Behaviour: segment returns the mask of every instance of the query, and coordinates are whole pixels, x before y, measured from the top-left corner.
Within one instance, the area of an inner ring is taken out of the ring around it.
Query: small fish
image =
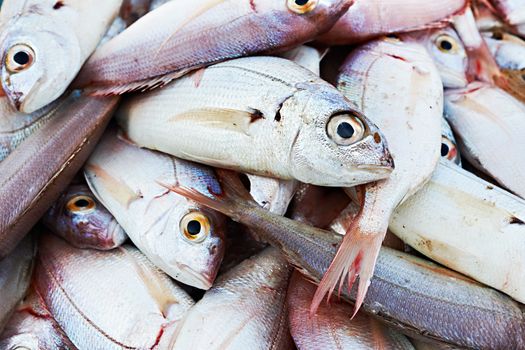
[[[525,169],[522,156],[525,152],[525,140],[523,136],[525,129],[524,117],[525,113],[525,104],[500,89],[484,83],[474,82],[465,89],[449,90],[445,93],[445,116],[457,135],[461,153],[473,166],[491,176],[502,185],[523,198],[525,194]]]
[[[502,30],[495,30],[488,32],[483,32],[482,34],[488,46],[500,68],[508,70],[525,71],[525,41],[518,37],[505,32]]]
[[[398,350],[414,350],[413,346],[405,336],[383,325],[373,318],[360,312],[349,322],[349,316],[353,311],[351,305],[342,301],[336,301],[320,306],[316,314],[312,317],[309,311],[311,301],[316,289],[316,285],[306,280],[297,270],[293,275],[288,288],[287,302],[289,311],[290,332],[299,350],[309,350],[313,349],[332,350],[344,349],[348,350],[369,349]]]
[[[306,69],[291,61],[275,57],[247,57],[221,63],[184,77],[161,89],[135,96],[127,101],[117,113],[117,120],[131,140],[141,146],[167,153],[177,157],[213,166],[232,169],[248,173],[327,186],[351,186],[385,178],[389,176],[394,166],[385,139],[376,126],[349,104],[339,91]]]
[[[0,305],[0,333],[3,330],[11,315],[15,311],[16,307],[26,294],[30,284],[33,268],[33,262],[36,251],[36,246],[30,234],[25,239],[21,241],[12,253],[0,260],[0,294],[2,298]]]
[[[468,0],[452,0],[436,1],[428,0],[415,2],[411,0],[357,0],[328,32],[317,39],[321,42],[330,45],[345,45],[358,43],[388,34],[421,30],[442,26],[456,14],[463,11],[468,5]]]
[[[271,349],[291,349],[293,343],[287,326],[288,310],[286,303],[286,299],[288,283],[292,271],[288,264],[279,251],[273,248],[268,248],[261,253],[244,261],[218,278],[213,287],[204,296],[187,314],[181,322],[179,327],[168,348],[175,350],[200,349],[215,350],[224,349],[235,350],[258,349],[262,350]]]
[[[125,31],[94,53],[80,73],[75,83],[75,87],[89,87],[96,94],[119,94],[130,91],[148,89],[164,85],[174,79],[194,70],[229,59],[257,54],[284,51],[309,41],[330,28],[351,4],[354,0],[253,0],[249,1],[229,0],[201,0],[185,1],[177,0],[169,2],[147,14]]]
[[[78,248],[90,248],[94,249],[107,250],[115,248],[123,244],[128,237],[122,228],[111,214],[96,198],[88,187],[84,184],[70,185],[43,217],[43,223],[54,233],[60,236],[72,245]]]
[[[3,332],[0,336],[0,348],[5,349],[34,350],[78,350],[67,337],[46,308],[40,295],[36,291],[31,290],[28,296],[21,302],[13,316],[9,320]]]
[[[382,248],[377,263],[362,310],[374,315],[384,322],[412,336],[416,335],[458,346],[482,349],[525,349],[525,318],[518,303],[506,296],[467,278],[422,259],[388,248]],[[211,197],[194,189],[174,186],[172,190],[228,215],[233,219],[255,229],[260,236],[281,250],[291,264],[295,266],[312,281],[318,284],[335,255],[342,238],[338,233],[315,228],[293,220],[270,213],[254,202],[236,175],[222,170],[217,170],[223,189],[222,194]],[[344,284],[340,290],[342,299],[355,302],[356,288],[350,293]],[[348,217],[341,217],[342,233],[347,230]]]
[[[84,171],[88,184],[97,198],[111,213],[126,232],[135,245],[157,266],[176,280],[201,289],[209,289],[214,281],[224,254],[224,239],[226,224],[225,217],[181,196],[166,190],[160,183],[174,184],[178,183],[220,193],[220,186],[216,180],[213,171],[208,168],[159,153],[137,147],[117,134],[114,128],[106,133],[85,165]]]
[[[80,95],[74,91],[48,121],[31,135],[0,164],[0,224],[0,258],[5,257],[38,221],[66,188],[86,160],[100,138],[116,107],[119,99],[114,97],[98,98]]]
[[[458,149],[456,140],[451,128],[445,118],[442,118],[442,130],[441,153],[441,158],[449,160],[460,166],[461,166],[461,157]]]
[[[510,25],[516,25],[525,24],[525,3],[521,0],[490,0],[494,7],[499,11],[499,15]]]
[[[403,40],[408,42],[412,41],[417,42],[426,47],[434,61],[439,72],[445,88],[460,88],[464,87],[468,84],[467,71],[468,62],[466,50],[454,29],[449,26],[432,30],[426,30],[400,35]]]
[[[47,309],[73,344],[80,349],[99,349],[110,350],[133,349],[154,349],[164,337],[170,338],[181,320],[195,302],[167,276],[160,271],[143,255],[135,248],[126,245],[110,251],[85,250],[74,248],[61,239],[51,234],[43,234],[40,239],[37,265],[35,271],[35,284],[37,292],[41,295]]]
[[[85,61],[95,49],[118,13],[123,0],[106,0],[101,2],[96,0],[5,0],[0,13],[0,54],[2,58],[1,79],[3,89],[13,106],[18,110],[25,113],[31,113],[51,103],[64,93],[68,86],[75,77]]]
[[[396,207],[420,189],[430,178],[439,161],[441,144],[441,121],[443,114],[443,86],[438,72],[426,49],[421,45],[388,38],[364,45],[353,51],[340,69],[338,87],[346,97],[377,124],[386,136],[396,167],[389,178],[375,183],[367,184],[357,190],[360,210],[356,218],[352,221],[335,258],[320,284],[312,302],[312,312],[320,304],[327,293],[329,298],[337,285],[348,278],[350,288],[359,275],[359,286],[355,309],[356,314],[364,299],[380,248],[387,231],[390,218]]]

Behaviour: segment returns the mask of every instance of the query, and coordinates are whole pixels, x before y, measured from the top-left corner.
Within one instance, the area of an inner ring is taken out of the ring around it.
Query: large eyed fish
[[[380,248],[387,231],[391,215],[397,206],[416,192],[427,182],[439,161],[441,144],[441,121],[443,113],[443,88],[439,73],[423,45],[408,43],[388,38],[367,44],[355,50],[347,59],[341,68],[337,85],[347,98],[379,125],[389,141],[389,147],[397,167],[388,179],[365,185],[358,189],[358,196],[360,211],[346,234],[335,258],[320,284],[312,303],[312,312],[319,305],[326,294],[330,296],[336,286],[348,278],[348,285],[352,286],[359,275],[359,286],[355,309],[356,313],[364,299]]]
[[[89,86],[99,94],[118,94],[128,91],[157,87],[198,68],[229,59],[263,53],[270,53],[287,50],[314,39],[318,35],[328,30],[348,8],[354,0],[253,0],[249,1],[233,0],[173,0],[147,14],[122,33],[95,52],[81,72],[76,82],[77,87]]]
[[[213,172],[208,168],[152,151],[140,148],[118,136],[115,129],[110,129],[104,136],[85,166],[85,176],[90,187],[98,199],[113,215],[129,236],[135,245],[156,265],[170,276],[186,284],[203,289],[209,289],[214,281],[224,254],[224,243],[225,217],[179,195],[168,191],[159,183],[168,184],[181,183],[198,188],[202,191],[212,191],[220,194],[220,187]]]
[[[387,142],[377,127],[351,105],[339,91],[308,70],[291,61],[275,57],[248,57],[221,63],[184,77],[161,89],[135,96],[128,100],[117,113],[117,120],[131,139],[140,146],[164,152],[181,158],[219,167],[288,180],[295,179],[303,182],[327,186],[351,186],[386,178],[392,172],[393,162],[387,147]]]
[[[122,0],[65,0],[61,1],[51,0],[5,0],[0,11],[0,25],[2,29],[0,34],[1,76],[2,88],[15,108],[25,113],[31,113],[50,103],[62,95],[76,75],[85,61],[95,49],[119,11]]]
[[[53,205],[43,217],[43,223],[54,233],[62,237],[72,245],[78,248],[88,248],[104,250],[112,249],[123,244],[128,237],[122,228],[111,214],[96,198],[85,183],[70,185],[67,189]]]

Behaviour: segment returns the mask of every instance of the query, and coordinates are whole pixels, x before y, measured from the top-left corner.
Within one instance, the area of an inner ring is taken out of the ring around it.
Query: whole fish
[[[350,322],[349,317],[352,313],[352,309],[349,304],[341,301],[334,301],[329,304],[322,304],[315,315],[310,315],[310,304],[316,289],[315,285],[305,279],[297,270],[293,275],[288,288],[287,302],[289,311],[290,332],[299,350],[337,350],[341,349],[354,350],[360,349],[409,350],[415,349],[405,336],[383,325],[376,320],[365,314],[359,313]]]
[[[25,113],[31,113],[54,101],[63,93],[79,71],[82,65],[95,49],[118,13],[123,0],[106,0],[102,2],[95,0],[28,0],[24,1],[5,0],[0,11],[0,52],[2,59],[1,78],[3,90],[15,108]]]
[[[28,236],[14,249],[12,253],[0,260],[0,293],[2,297],[2,301],[0,304],[0,332],[1,332],[18,304],[26,294],[30,284],[33,267],[33,262],[36,251],[36,247],[31,236]]]
[[[444,117],[442,120],[442,130],[441,153],[441,157],[448,160],[452,161],[456,164],[461,166],[461,157],[457,146],[457,142],[450,126]]]
[[[454,29],[449,26],[431,30],[425,30],[402,35],[403,41],[414,41],[426,47],[432,58],[440,74],[444,88],[460,88],[464,87],[468,84],[467,71],[467,67],[468,63],[466,50]]]
[[[128,91],[148,89],[163,85],[193,70],[228,59],[257,54],[284,51],[314,39],[318,35],[328,30],[348,8],[354,0],[253,0],[249,1],[233,0],[200,0],[186,1],[176,0],[169,2],[147,14],[125,31],[94,53],[82,70],[76,82],[77,87],[90,87],[97,94],[120,94]],[[144,55],[145,51],[152,54]]]
[[[386,178],[392,172],[393,164],[385,139],[377,127],[348,103],[341,93],[306,69],[288,60],[274,57],[248,57],[221,63],[180,79],[165,88],[136,96],[126,102],[117,113],[117,120],[131,139],[141,146],[171,154],[177,157],[219,167],[287,180],[296,179],[303,182],[328,186],[350,186]]]
[[[44,234],[40,240],[38,258],[35,273],[36,288],[42,297],[47,308],[72,343],[80,349],[102,349],[106,350],[137,349],[154,349],[164,336],[170,338],[184,315],[195,302],[167,276],[159,270],[135,248],[124,246],[108,252],[78,249],[71,246],[61,239],[51,234]]]
[[[422,259],[388,248],[382,248],[370,284],[369,290],[363,304],[363,310],[374,315],[384,322],[399,329],[405,334],[421,336],[453,345],[481,349],[525,349],[525,318],[518,303],[506,296],[467,278]],[[328,268],[341,241],[340,235],[334,232],[318,229],[293,220],[270,213],[262,208],[252,200],[240,181],[230,172],[218,171],[223,189],[221,194],[210,197],[190,188],[174,186],[172,190],[229,215],[235,220],[256,229],[259,235],[281,250],[289,261],[311,280],[318,283]],[[344,300],[355,301],[356,287],[350,293],[344,284],[340,290]],[[350,221],[344,217],[342,223]]]
[[[0,257],[5,257],[30,230],[66,188],[88,157],[102,134],[116,107],[119,99],[114,97],[98,98],[83,96],[73,93],[60,107],[51,119],[43,125],[28,138],[8,157],[0,163],[0,233]]]
[[[430,0],[357,0],[328,32],[317,39],[321,42],[330,45],[346,45],[366,41],[376,37],[394,33],[415,31],[440,26],[447,22],[456,14],[464,10],[469,5],[467,0],[447,0],[438,2]]]
[[[521,0],[489,0],[493,5],[499,12],[499,14],[508,24],[513,25],[525,24],[525,3]]]
[[[291,269],[279,251],[273,248],[269,248],[253,257],[248,259],[219,277],[214,285],[194,307],[189,311],[181,322],[177,332],[170,343],[169,349],[177,350],[198,349],[218,350],[223,349],[235,350],[258,349],[262,350],[271,349],[291,349],[293,342],[290,336],[287,324],[288,310],[286,303],[286,297],[289,278],[291,274]]]
[[[525,169],[523,165],[523,155],[525,151],[525,141],[522,136],[525,132],[525,124],[522,119],[525,114],[525,104],[519,101],[502,90],[487,84],[474,82],[465,89],[450,90],[445,93],[445,116],[457,135],[461,153],[476,168],[490,175],[502,185],[523,198],[525,194]],[[501,151],[505,150],[503,157]]]
[[[525,265],[525,253],[522,248],[525,243],[525,201],[501,189],[446,161],[442,160],[428,184],[417,193],[396,209],[389,226],[391,230],[408,244],[429,258],[503,292],[521,302],[525,302],[525,271],[516,267]]]
[[[70,185],[43,217],[43,222],[49,230],[65,239],[69,243],[78,248],[90,248],[94,249],[107,250],[115,248],[123,244],[128,237],[122,228],[111,214],[96,198],[86,184],[80,184]]]
[[[67,337],[46,308],[41,297],[36,291],[32,290],[26,298],[21,302],[13,316],[9,320],[4,331],[0,336],[0,348],[5,349],[36,350],[78,350]]]
[[[396,167],[388,179],[365,185],[357,191],[361,209],[349,228],[334,260],[320,284],[312,303],[312,311],[320,304],[326,294],[330,295],[339,282],[348,278],[350,288],[358,275],[359,286],[355,309],[356,313],[363,302],[382,242],[386,235],[390,218],[396,207],[420,189],[430,177],[439,161],[441,145],[441,121],[443,114],[443,86],[438,72],[431,58],[424,47],[420,45],[387,38],[364,45],[353,51],[340,69],[338,87],[346,97],[378,125],[387,138]]]
[[[104,136],[87,162],[84,171],[88,184],[97,198],[109,211],[123,228],[137,247],[157,266],[176,280],[201,289],[209,289],[214,281],[224,254],[225,217],[179,195],[167,191],[160,183],[174,184],[179,182],[188,186],[194,186],[202,191],[219,191],[220,186],[211,170],[202,166],[173,158],[163,154],[139,148],[118,136],[115,129],[110,129]]]
[[[62,99],[50,104],[43,108],[30,114],[19,112],[11,106],[8,97],[0,97],[0,162],[3,160],[26,139],[34,132],[40,128],[53,116],[57,109],[64,100]]]

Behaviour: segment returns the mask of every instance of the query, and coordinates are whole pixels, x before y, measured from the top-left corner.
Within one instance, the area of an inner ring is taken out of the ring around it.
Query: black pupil
[[[447,51],[451,50],[453,46],[452,43],[446,40],[442,40],[444,41],[441,41],[440,45],[442,49]]]
[[[441,156],[443,157],[447,156],[450,150],[448,146],[449,145],[447,145],[443,143],[442,142],[441,149]]]
[[[80,208],[84,208],[89,206],[89,204],[88,200],[84,199],[80,199],[75,202],[75,205]]]
[[[310,1],[308,0],[295,0],[296,5],[300,6],[304,6],[305,5]]]
[[[200,233],[201,229],[201,223],[195,220],[191,220],[193,221],[188,222],[187,227],[188,233],[192,235],[196,235]]]
[[[17,52],[14,56],[13,59],[17,64],[21,65],[25,65],[29,63],[30,59],[29,54],[23,51],[19,51],[21,52]]]
[[[349,139],[350,138],[354,135],[355,131],[353,127],[349,123],[345,122],[344,122],[340,124],[339,125],[337,129],[337,134],[341,137],[345,139]]]

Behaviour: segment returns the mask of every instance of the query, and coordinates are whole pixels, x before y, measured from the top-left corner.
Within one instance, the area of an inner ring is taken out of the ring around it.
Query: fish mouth
[[[443,84],[448,88],[452,88],[456,89],[461,88],[465,88],[468,84],[468,80],[465,74],[462,74],[458,72],[455,72],[447,70],[442,70],[441,74],[442,76]]]
[[[216,277],[205,272],[197,272],[187,265],[182,264],[184,265],[180,265],[180,269],[184,274],[182,278],[181,277],[181,282],[196,288],[200,289],[207,290],[211,288]]]

